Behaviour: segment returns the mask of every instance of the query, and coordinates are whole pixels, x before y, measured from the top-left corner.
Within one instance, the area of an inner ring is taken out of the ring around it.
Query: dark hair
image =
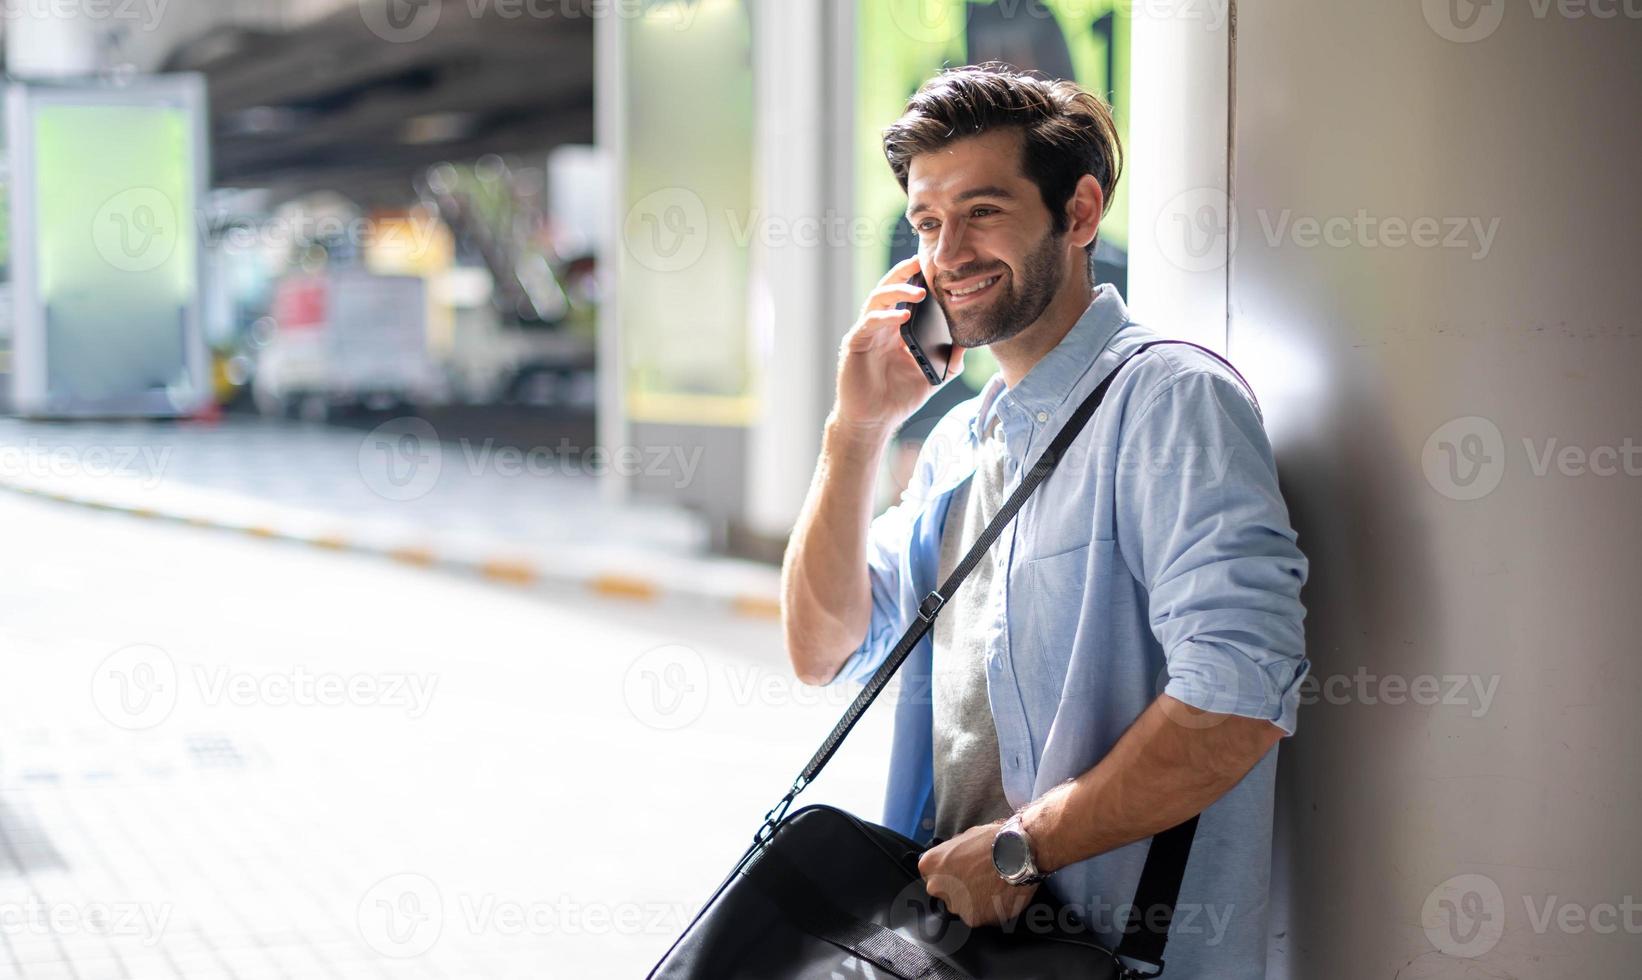
[[[1103,213],[1110,208],[1123,163],[1122,148],[1109,104],[1071,81],[1043,79],[1000,62],[946,69],[925,82],[909,100],[901,117],[883,132],[884,153],[903,191],[907,190],[910,161],[917,155],[934,151],[958,140],[1002,128],[1017,128],[1023,135],[1022,171],[1037,185],[1056,234],[1064,233],[1068,225],[1065,208],[1083,174],[1095,175],[1103,191]],[[1087,246],[1090,276],[1093,280],[1095,240]]]

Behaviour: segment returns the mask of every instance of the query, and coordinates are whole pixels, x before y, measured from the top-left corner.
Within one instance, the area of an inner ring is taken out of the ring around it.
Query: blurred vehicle
[[[444,400],[444,382],[428,356],[426,283],[418,276],[380,275],[360,270],[340,270],[317,274],[296,274],[284,277],[276,284],[272,311],[273,331],[260,355],[251,382],[253,402],[262,413],[322,421],[337,409],[364,408],[378,410]]]

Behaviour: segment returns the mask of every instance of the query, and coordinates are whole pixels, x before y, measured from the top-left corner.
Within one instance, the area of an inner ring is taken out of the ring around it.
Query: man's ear
[[[1093,174],[1085,174],[1080,179],[1067,203],[1068,235],[1069,243],[1080,248],[1085,247],[1095,239],[1104,210],[1105,200],[1099,181]]]

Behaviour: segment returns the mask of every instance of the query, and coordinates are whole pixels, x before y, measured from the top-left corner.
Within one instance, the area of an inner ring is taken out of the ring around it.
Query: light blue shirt
[[[1214,358],[1189,346],[1164,344],[1130,362],[1053,474],[1033,494],[986,558],[1007,565],[1004,606],[985,639],[989,701],[996,725],[1005,794],[1015,808],[1095,766],[1148,705],[1162,693],[1207,711],[1264,719],[1293,734],[1305,659],[1300,591],[1309,571],[1279,491],[1275,463],[1257,406],[1237,378]],[[999,415],[1010,457],[1010,491],[1079,403],[1133,349],[1159,335],[1131,321],[1116,289],[1107,283],[1068,334],[1012,389],[994,374],[979,395],[952,408],[930,433],[901,501],[873,521],[867,547],[873,611],[867,636],[834,680],[865,681],[882,662],[936,582],[939,539],[951,491],[972,474],[981,422]],[[1264,977],[1276,748],[1202,814],[1165,956],[1169,977]],[[900,668],[884,821],[908,837],[928,842],[934,825],[930,680],[932,651],[927,634]],[[1079,907],[1115,947],[1150,843],[1143,840],[1060,870],[1047,883],[1063,901]]]

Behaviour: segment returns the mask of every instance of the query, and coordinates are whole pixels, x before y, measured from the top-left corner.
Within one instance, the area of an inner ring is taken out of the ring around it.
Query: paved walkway
[[[0,978],[28,980],[260,980],[577,978],[641,976],[692,915],[856,690],[804,688],[791,677],[774,622],[715,614],[699,603],[675,609],[545,587],[540,597],[345,553],[326,553],[14,495],[0,495],[0,519],[13,560],[0,567],[0,961]],[[890,713],[875,707],[805,799],[878,813]]]

